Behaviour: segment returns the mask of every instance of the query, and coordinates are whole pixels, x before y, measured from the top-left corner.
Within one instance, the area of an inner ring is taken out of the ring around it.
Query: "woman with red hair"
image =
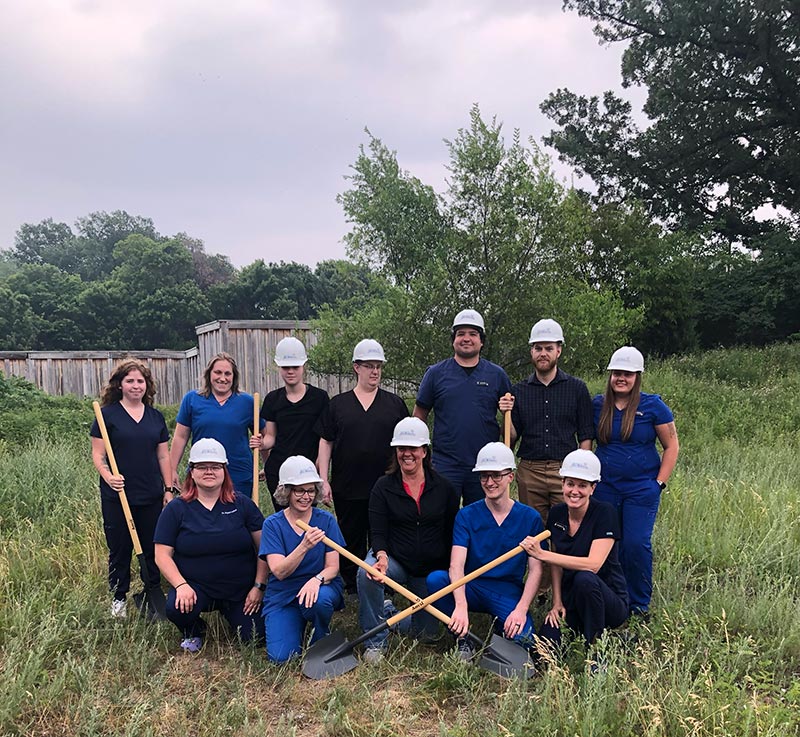
[[[181,495],[165,508],[159,520],[155,535],[155,559],[160,570],[172,587],[167,598],[166,615],[182,632],[181,648],[194,654],[202,648],[206,625],[200,615],[205,611],[220,611],[241,640],[263,639],[263,623],[260,612],[268,572],[266,562],[257,558],[264,518],[253,500],[235,491],[227,467],[227,455],[222,445],[214,439],[208,438],[195,442],[190,451],[189,470]]]

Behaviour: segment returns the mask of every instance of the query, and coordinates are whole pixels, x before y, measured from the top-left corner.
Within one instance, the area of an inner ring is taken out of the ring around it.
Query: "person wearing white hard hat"
[[[375,339],[364,339],[356,345],[353,354],[353,367],[356,377],[356,385],[353,390],[334,396],[316,423],[315,430],[320,437],[317,464],[325,492],[325,501],[330,502],[331,498],[349,551],[363,560],[368,550],[369,521],[368,502],[371,490],[375,483],[385,472],[391,457],[390,443],[396,424],[409,414],[406,404],[398,395],[380,388],[382,372],[385,356],[382,346]],[[357,591],[356,579],[357,567],[348,560],[342,560],[341,567],[347,593],[355,595]]]
[[[558,365],[564,343],[564,335],[560,324],[552,319],[541,319],[532,326],[529,340],[531,361],[535,370],[527,379],[514,385],[511,392],[515,400],[511,407],[504,398],[499,401],[501,410],[511,409],[511,430],[512,448],[519,437],[517,483],[519,500],[537,510],[546,524],[550,508],[564,500],[559,469],[565,456],[576,448],[591,449],[594,434],[592,400],[586,384],[581,380],[564,372]],[[549,588],[549,572],[546,566],[541,590]]]
[[[345,543],[334,515],[313,505],[323,497],[322,481],[313,462],[303,456],[291,456],[284,461],[279,470],[279,482],[275,495],[283,509],[264,520],[259,556],[268,563],[270,576],[262,612],[264,619],[267,655],[272,662],[283,662],[300,654],[307,624],[313,626],[312,643],[330,634],[330,622],[334,612],[344,607],[343,584],[339,571],[339,554],[321,542],[325,536],[340,545]],[[299,520],[311,527],[307,532],[297,525]]]
[[[548,551],[529,536],[520,543],[529,555],[550,565],[552,573],[553,603],[538,634],[560,644],[560,625],[564,620],[570,628],[582,634],[588,646],[606,629],[619,627],[628,619],[628,599],[626,583],[618,557],[620,530],[618,518],[613,506],[592,497],[601,475],[601,463],[590,450],[576,450],[566,456],[560,469],[563,485],[563,502],[550,510],[547,528],[551,533]]]
[[[617,350],[612,356],[608,366],[609,376],[605,393],[594,397],[594,418],[597,441],[596,453],[603,465],[603,479],[598,485],[595,498],[611,503],[619,513],[622,530],[620,558],[627,582],[631,613],[647,617],[652,593],[652,554],[651,537],[662,494],[678,459],[679,445],[673,414],[660,396],[641,392],[644,358],[635,347],[626,346]],[[656,439],[664,449],[661,457],[656,446]]]
[[[533,509],[510,498],[510,486],[514,478],[515,460],[513,451],[500,442],[493,442],[486,445],[478,452],[474,470],[479,476],[485,495],[484,499],[462,508],[456,516],[449,570],[435,571],[428,576],[428,590],[434,593],[518,545],[521,539],[539,534],[544,528],[540,515]],[[469,611],[486,612],[495,617],[497,632],[526,645],[531,645],[535,629],[528,611],[540,584],[542,567],[538,560],[518,555],[494,568],[440,600],[436,607],[451,616],[450,630],[459,638],[459,652],[462,659],[469,660],[473,654],[467,642],[463,638],[469,627]]]
[[[281,464],[291,455],[300,455],[316,462],[319,445],[319,436],[313,427],[328,405],[329,399],[327,392],[304,382],[304,367],[307,361],[305,345],[296,337],[285,337],[276,346],[274,360],[279,369],[284,386],[268,393],[263,401],[260,416],[266,424],[263,432],[251,438],[251,447],[258,447],[267,454],[264,470],[266,484],[271,494],[275,511],[284,508],[275,500],[275,491],[278,485],[278,474]]]
[[[454,520],[459,507],[459,497],[450,483],[432,468],[430,460],[430,439],[427,425],[418,418],[405,418],[396,425],[391,443],[394,455],[386,474],[375,483],[369,499],[369,514],[372,549],[365,560],[393,580],[403,584],[421,598],[428,596],[426,578],[431,571],[446,566],[449,560]],[[365,632],[370,631],[396,611],[389,600],[384,601],[384,585],[360,568],[358,572],[359,623]],[[423,610],[402,621],[397,628],[426,640],[433,640],[438,632],[438,620]],[[386,648],[388,633],[385,629],[366,642],[364,658],[370,663],[380,660]]]
[[[453,322],[451,334],[454,356],[429,367],[420,383],[413,415],[425,421],[432,409],[434,414],[432,465],[453,484],[466,505],[483,498],[483,490],[476,474],[470,470],[478,450],[487,443],[499,439],[500,430],[497,420],[497,405],[499,398],[511,390],[511,384],[505,370],[480,356],[485,340],[484,318],[475,310],[469,309],[458,313]]]
[[[260,612],[267,574],[267,564],[256,557],[262,534],[263,515],[250,498],[235,491],[228,469],[227,453],[221,443],[211,437],[195,441],[190,451],[189,470],[180,496],[169,503],[160,516],[155,533],[155,561],[172,588],[167,596],[166,615],[182,632],[181,648],[186,652],[197,653],[202,647],[206,629],[201,613],[207,611],[220,611],[241,640],[263,639],[263,623]]]
[[[211,356],[203,372],[203,389],[189,391],[183,398],[179,407],[170,455],[175,486],[180,486],[179,465],[188,442],[206,438],[214,438],[225,447],[228,458],[230,475],[237,491],[251,498],[253,485],[251,439],[249,432],[256,433],[262,428],[253,428],[254,410],[254,397],[239,389],[239,371],[234,357],[224,351]]]

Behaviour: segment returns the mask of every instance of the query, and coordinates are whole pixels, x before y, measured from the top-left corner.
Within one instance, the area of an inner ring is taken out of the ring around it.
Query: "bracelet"
[[[178,590],[176,589],[184,585],[188,585],[188,582],[185,581],[175,586],[176,591]]]

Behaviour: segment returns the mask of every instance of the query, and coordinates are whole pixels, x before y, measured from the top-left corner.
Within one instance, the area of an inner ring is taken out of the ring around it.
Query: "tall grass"
[[[506,737],[510,735],[684,735],[783,736],[800,734],[800,518],[797,488],[800,476],[800,345],[786,345],[763,350],[720,351],[647,367],[644,390],[660,392],[675,412],[683,448],[678,469],[664,497],[656,529],[654,614],[649,624],[631,624],[625,633],[606,636],[589,656],[605,661],[607,670],[592,677],[586,655],[576,642],[559,662],[550,658],[540,675],[528,681],[506,681],[458,662],[445,642],[432,649],[393,636],[388,658],[378,666],[365,665],[334,681],[312,682],[301,677],[298,665],[271,666],[258,648],[237,646],[213,615],[207,647],[195,658],[179,653],[177,633],[170,624],[147,625],[133,615],[126,621],[110,621],[96,476],[89,460],[88,439],[82,435],[34,433],[23,443],[0,443],[0,733],[33,735],[278,735],[373,736],[418,735]],[[358,633],[354,605],[333,621],[350,636]],[[488,620],[476,617],[475,630],[486,631]],[[590,383],[599,390],[601,376]]]

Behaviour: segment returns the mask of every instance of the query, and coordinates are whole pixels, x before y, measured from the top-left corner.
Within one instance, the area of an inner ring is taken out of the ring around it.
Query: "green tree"
[[[77,319],[79,298],[84,286],[79,277],[62,271],[50,264],[26,264],[5,280],[5,286],[15,294],[25,296],[34,315],[33,326],[33,343],[27,347],[33,350],[69,350],[82,346],[83,336],[80,324]]]
[[[565,0],[564,7],[595,21],[595,33],[602,43],[625,42],[621,73],[623,87],[638,85],[647,88],[645,111],[649,124],[641,129],[631,116],[631,105],[612,92],[586,97],[562,88],[549,96],[540,108],[559,126],[544,140],[558,150],[561,157],[595,180],[601,197],[618,200],[633,196],[648,204],[658,217],[692,231],[708,225],[731,241],[746,241],[772,226],[757,220],[754,213],[765,204],[783,207],[796,222],[800,215],[800,61],[800,15],[796,0],[753,0],[673,3],[665,0]]]
[[[586,369],[607,359],[607,347],[618,343],[640,319],[639,311],[625,310],[618,296],[580,277],[580,265],[564,254],[577,252],[574,244],[587,232],[586,212],[556,180],[545,157],[533,143],[524,147],[517,132],[507,147],[498,121],[484,122],[476,105],[470,113],[470,125],[447,144],[450,155],[448,190],[441,196],[399,167],[395,153],[371,135],[368,148],[361,148],[350,178],[352,187],[338,198],[353,229],[346,239],[349,256],[359,263],[377,269],[391,284],[386,294],[355,315],[334,308],[320,314],[321,340],[311,360],[328,371],[349,363],[348,351],[356,340],[367,336],[380,340],[389,353],[386,375],[417,382],[426,366],[451,352],[450,327],[455,312],[469,305],[483,312],[488,338],[483,354],[519,375],[528,371],[527,338],[531,324],[544,315],[576,323],[593,322],[596,333],[609,337],[595,341],[592,347],[578,343],[570,354],[571,368]],[[337,350],[328,343],[335,339],[345,344]]]
[[[0,345],[3,350],[31,350],[35,341],[35,328],[36,318],[30,306],[30,301],[27,295],[16,293],[7,287],[0,285]]]
[[[243,319],[277,319],[306,320],[316,314],[315,305],[316,277],[307,265],[292,263],[267,264],[260,259],[240,270],[233,281],[215,286],[210,292],[210,300],[216,316],[220,318]]]

